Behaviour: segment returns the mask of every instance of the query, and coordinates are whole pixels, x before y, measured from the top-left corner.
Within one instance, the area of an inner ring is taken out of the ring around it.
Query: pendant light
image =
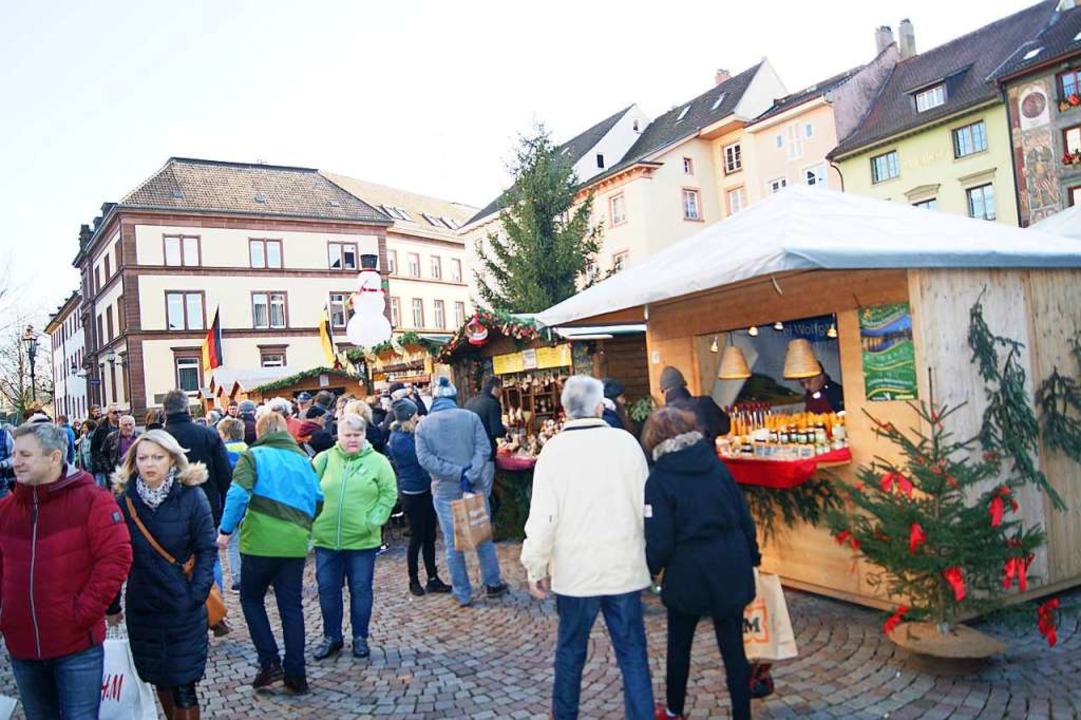
[[[822,371],[818,361],[814,354],[810,341],[800,338],[789,341],[787,348],[783,371],[783,377],[787,379],[803,379],[819,375]]]
[[[715,335],[710,346],[710,351],[713,353],[717,353],[719,350],[718,339],[716,335]]]
[[[720,366],[718,373],[718,378],[724,380],[749,378],[752,374],[741,349],[731,343],[730,333],[726,338],[726,343],[722,354]]]
[[[784,325],[782,321],[778,320],[773,325],[773,329],[776,331],[781,331],[784,329]]]
[[[757,326],[753,325],[748,328],[747,332],[750,337],[757,337],[759,333]]]

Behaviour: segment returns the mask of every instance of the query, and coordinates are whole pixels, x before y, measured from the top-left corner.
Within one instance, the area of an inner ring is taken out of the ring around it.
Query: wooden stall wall
[[[860,464],[870,465],[875,456],[898,457],[893,446],[877,437],[863,411],[904,428],[919,420],[904,402],[869,402],[865,401],[857,307],[908,301],[908,278],[905,270],[873,271],[823,271],[789,274],[743,283],[650,308],[647,338],[654,398],[660,398],[657,383],[662,367],[673,364],[684,372],[693,393],[712,384],[712,368],[705,377],[700,372],[694,337],[753,325],[766,326],[777,320],[787,321],[830,313],[837,313],[841,363],[853,464],[835,470],[841,481],[854,483]],[[780,574],[788,585],[870,605],[885,607],[890,603],[869,582],[871,567],[855,559],[850,549],[839,547],[826,530],[801,523],[791,528],[781,528],[771,541],[763,544],[763,570]],[[916,340],[917,361],[922,363],[920,344]]]
[[[650,381],[648,368],[645,333],[621,336],[597,341],[594,359],[594,375],[599,378],[610,377],[620,382],[625,388],[624,394],[628,403],[650,394]]]

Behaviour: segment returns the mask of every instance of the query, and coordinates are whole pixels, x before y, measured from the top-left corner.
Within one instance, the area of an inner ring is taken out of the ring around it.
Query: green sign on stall
[[[892,304],[859,308],[859,322],[866,398],[871,401],[908,400],[917,399],[917,380],[910,308],[908,303]]]

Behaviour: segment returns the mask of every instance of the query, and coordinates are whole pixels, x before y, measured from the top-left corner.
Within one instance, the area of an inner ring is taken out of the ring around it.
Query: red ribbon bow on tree
[[[1027,570],[1033,559],[1033,555],[1029,554],[1026,558],[1018,557],[1009,558],[1004,565],[1003,588],[1008,589],[1012,586],[1015,578],[1021,592],[1027,591]]]
[[[907,497],[911,498],[913,490],[913,486],[910,480],[900,473],[892,472],[883,476],[881,480],[881,486],[883,491],[888,493],[891,492],[895,483],[900,491],[904,493]]]
[[[843,530],[834,536],[836,541],[839,545],[843,545],[847,542],[853,550],[860,550],[861,542],[853,536],[851,532],[847,530]]]
[[[893,632],[900,623],[904,615],[909,611],[909,607],[905,605],[900,605],[895,613],[888,618],[883,625],[882,631],[884,635],[888,635]]]
[[[927,540],[926,534],[922,527],[919,523],[913,523],[910,527],[909,550],[910,554],[915,554],[917,548]]]
[[[1052,598],[1038,607],[1037,612],[1037,628],[1041,635],[1045,637],[1050,647],[1054,647],[1057,642],[1057,628],[1056,615],[1055,611],[1059,609],[1060,603],[1058,598]]]
[[[966,591],[961,569],[960,567],[955,566],[945,569],[942,573],[943,577],[954,593],[955,599],[958,602],[962,601],[966,595]]]
[[[991,527],[997,527],[1002,523],[1005,503],[1004,499],[1010,495],[1010,489],[1004,485],[998,488],[990,503],[989,509],[991,520]],[[1018,503],[1009,497],[1011,511],[1016,512],[1018,508]]]

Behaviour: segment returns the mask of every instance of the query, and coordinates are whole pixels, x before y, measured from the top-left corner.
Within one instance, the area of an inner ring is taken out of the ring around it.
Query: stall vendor
[[[818,375],[798,380],[805,391],[805,411],[812,413],[821,413],[840,412],[844,411],[843,388],[840,384],[831,379],[819,363],[819,371]]]

